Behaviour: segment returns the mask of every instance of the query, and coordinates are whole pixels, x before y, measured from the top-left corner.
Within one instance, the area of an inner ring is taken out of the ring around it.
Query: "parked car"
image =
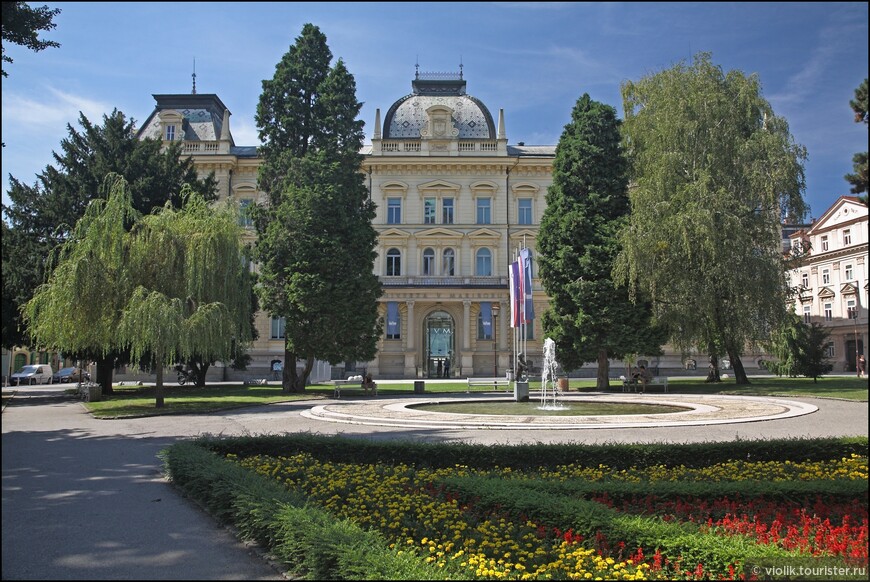
[[[12,374],[10,378],[14,385],[29,384],[39,384],[52,383],[53,377],[53,371],[50,365],[42,364],[36,365],[25,365],[18,371]]]
[[[53,374],[52,382],[66,383],[73,382],[90,381],[90,374],[78,367],[66,367]]]

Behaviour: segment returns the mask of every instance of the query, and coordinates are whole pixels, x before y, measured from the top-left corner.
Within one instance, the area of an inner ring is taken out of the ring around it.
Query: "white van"
[[[25,365],[18,371],[14,373],[10,377],[12,384],[16,385],[27,384],[52,384],[53,371],[51,366],[46,364],[39,364],[37,365]]]

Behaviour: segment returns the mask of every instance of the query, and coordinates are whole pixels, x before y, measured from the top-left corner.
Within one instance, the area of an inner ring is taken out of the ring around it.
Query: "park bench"
[[[334,386],[334,391],[333,398],[341,398],[342,387],[353,386],[360,389],[365,395],[371,394],[373,396],[377,396],[377,386],[375,382],[371,388],[371,389],[365,387],[362,380],[356,379],[350,379],[346,380],[333,380],[332,383]]]
[[[491,377],[489,378],[467,378],[468,387],[466,392],[470,392],[472,387],[481,386],[491,386],[495,388],[503,385],[506,389],[509,389],[511,381],[505,377]]]
[[[664,376],[657,376],[654,377],[646,383],[645,389],[649,389],[653,386],[663,386],[663,392],[668,393],[668,377]],[[623,392],[627,392],[632,391],[637,392],[638,387],[640,387],[641,383],[632,379],[623,379]]]

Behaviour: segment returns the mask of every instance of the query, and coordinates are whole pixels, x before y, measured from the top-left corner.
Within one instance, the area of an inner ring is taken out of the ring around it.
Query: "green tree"
[[[250,277],[244,263],[241,233],[235,209],[227,205],[215,209],[191,189],[185,189],[186,205],[179,211],[169,205],[143,218],[134,208],[125,180],[112,173],[107,178],[110,194],[108,200],[96,200],[77,224],[70,240],[61,247],[58,263],[47,284],[40,286],[24,310],[36,344],[68,351],[107,354],[129,350],[132,360],[153,366],[157,374],[156,407],[163,407],[163,369],[177,357],[188,358],[195,354],[207,359],[229,361],[250,341]]]
[[[23,307],[24,322],[28,327],[30,338],[35,345],[60,349],[68,353],[87,354],[98,363],[98,381],[103,387],[103,394],[111,394],[111,372],[115,357],[119,350],[117,331],[125,299],[133,290],[129,267],[124,261],[128,253],[128,229],[140,216],[132,208],[129,191],[119,182],[108,199],[96,199],[88,208],[85,214],[75,225],[68,240],[51,254],[53,268],[48,282],[39,286],[32,297]],[[110,175],[105,183],[107,188],[113,184],[114,180]]]
[[[741,359],[744,349],[766,339],[786,315],[787,282],[781,249],[780,223],[785,216],[801,219],[807,211],[803,200],[805,148],[793,142],[786,120],[775,115],[769,103],[762,97],[759,78],[736,71],[725,73],[711,62],[711,55],[701,52],[690,67],[684,63],[622,86],[625,114],[623,135],[631,165],[631,219],[621,235],[623,249],[614,274],[630,283],[632,289],[650,292],[657,321],[667,326],[673,344],[686,349],[696,346],[707,350],[716,371],[720,355],[728,354],[738,384],[749,384]]]
[[[52,30],[57,26],[53,21],[54,16],[60,13],[60,9],[50,9],[46,6],[35,8],[31,7],[25,2],[2,2],[2,64],[11,64],[14,60],[6,54],[6,44],[11,43],[25,47],[33,51],[38,52],[50,47],[60,47],[58,42],[39,39],[39,32]],[[3,77],[9,76],[5,69],[0,68]]]
[[[850,192],[856,194],[866,193],[868,191],[868,151],[856,153],[853,157],[853,163],[854,173],[845,175],[845,179],[852,185]],[[868,124],[868,80],[866,77],[861,85],[855,90],[855,99],[850,101],[850,105],[853,109],[855,122],[860,123]],[[867,204],[866,194],[860,199]]]
[[[366,361],[374,357],[382,325],[376,310],[382,287],[373,272],[377,234],[371,224],[375,210],[360,173],[363,124],[356,119],[361,107],[355,96],[355,81],[340,59],[330,67],[332,55],[319,28],[307,23],[295,43],[282,58],[272,79],[265,81],[255,117],[262,145],[259,186],[268,196],[268,205],[257,209],[255,220],[258,236],[254,251],[260,266],[258,290],[263,310],[286,320],[283,390],[302,392],[316,358],[335,363],[345,360]],[[306,361],[301,375],[297,373],[295,362]]]
[[[613,108],[593,100],[585,93],[574,106],[570,123],[565,127],[556,150],[552,184],[547,193],[547,207],[544,213],[537,243],[541,282],[551,298],[551,306],[542,316],[544,332],[556,342],[559,363],[566,369],[577,368],[590,361],[598,362],[597,389],[607,389],[609,385],[609,358],[621,358],[630,353],[658,354],[665,337],[651,322],[650,305],[632,302],[625,287],[616,287],[611,276],[614,261],[619,251],[618,235],[629,213],[627,163],[620,144],[619,121]]]
[[[133,120],[116,110],[104,117],[102,126],[93,124],[82,114],[79,119],[81,132],[68,125],[68,137],[61,141],[61,153],[54,153],[55,165],[47,165],[31,187],[10,176],[9,198],[12,204],[3,206],[4,218],[9,221],[8,234],[15,244],[3,245],[3,297],[2,327],[4,346],[21,345],[21,340],[29,335],[20,320],[20,309],[33,295],[35,288],[46,280],[49,272],[45,258],[64,243],[92,200],[106,198],[108,194],[102,186],[106,175],[113,172],[123,175],[127,179],[133,207],[141,214],[147,214],[169,201],[175,206],[180,206],[182,186],[187,183],[207,199],[215,198],[216,182],[212,174],[200,181],[190,159],[181,155],[181,144],[176,142],[164,149],[161,140],[137,138]],[[101,366],[98,362],[98,376],[105,389],[110,390],[113,359],[122,355],[105,355]]]
[[[813,378],[816,383],[817,378],[831,371],[833,367],[827,356],[827,346],[830,336],[830,331],[818,323],[805,324],[798,315],[792,313],[772,336],[769,348],[776,360],[766,363],[767,369],[779,376],[787,376],[794,377],[800,375]]]
[[[124,307],[118,329],[123,348],[129,347],[133,361],[149,360],[156,372],[156,407],[163,407],[163,370],[175,361],[198,359],[202,362],[231,361],[244,351],[251,339],[251,283],[236,207],[228,203],[213,207],[201,196],[186,188],[183,194],[188,199],[179,211],[168,204],[159,211],[144,217],[130,233],[129,261],[136,287]]]

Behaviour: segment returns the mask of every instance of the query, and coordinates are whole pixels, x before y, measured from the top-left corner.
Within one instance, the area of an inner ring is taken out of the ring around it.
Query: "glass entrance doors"
[[[426,378],[445,378],[450,377],[453,369],[454,343],[454,325],[452,317],[443,311],[437,311],[432,313],[427,317],[424,332],[423,345],[426,358]]]

